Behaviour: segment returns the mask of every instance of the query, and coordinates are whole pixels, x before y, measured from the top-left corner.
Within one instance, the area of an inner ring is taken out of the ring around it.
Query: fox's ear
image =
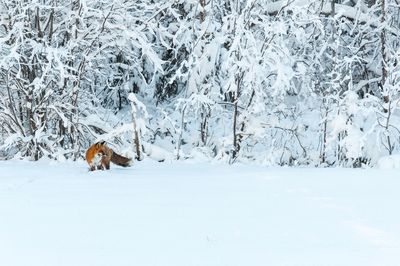
[[[105,145],[105,141],[100,141],[96,143],[96,147],[99,148]]]
[[[105,145],[105,141],[100,141],[96,143],[95,142],[95,147],[98,148],[100,148]]]
[[[96,143],[95,146],[96,148],[100,148],[103,144],[104,146],[105,141],[100,141]]]

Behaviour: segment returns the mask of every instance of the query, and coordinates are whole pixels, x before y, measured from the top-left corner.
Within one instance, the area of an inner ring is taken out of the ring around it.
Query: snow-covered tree
[[[188,158],[198,156],[232,163],[238,161],[285,165],[309,164],[326,166],[335,165],[359,167],[366,164],[373,165],[382,156],[400,152],[399,63],[400,2],[393,0],[260,0],[161,0],[127,1],[123,0],[29,1],[2,0],[0,6],[0,157],[29,157],[36,160],[42,157],[78,159],[91,142],[102,139],[142,158],[147,155],[159,160]]]

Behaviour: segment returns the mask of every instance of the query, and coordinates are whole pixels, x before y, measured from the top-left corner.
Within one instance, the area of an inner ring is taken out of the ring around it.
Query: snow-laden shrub
[[[82,156],[87,146],[102,138],[111,146],[142,158],[143,154],[160,161],[179,159],[196,158],[228,162],[253,162],[271,165],[298,165],[359,167],[376,164],[381,156],[398,154],[400,145],[399,76],[398,14],[400,7],[395,1],[372,5],[347,0],[341,4],[317,0],[271,1],[240,0],[235,2],[218,0],[211,1],[183,0],[141,1],[7,1],[0,2],[0,158],[23,157],[77,158]]]

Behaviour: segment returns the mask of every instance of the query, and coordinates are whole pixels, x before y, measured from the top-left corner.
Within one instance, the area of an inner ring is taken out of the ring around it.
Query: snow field
[[[237,165],[231,166],[206,163],[160,163],[146,160],[128,168],[120,168],[112,165],[110,171],[88,172],[85,162],[71,163],[11,161],[0,162],[0,265],[13,266],[133,266],[155,266],[290,265],[400,265],[400,230],[399,199],[400,178],[397,170],[352,169],[270,168],[266,167]]]

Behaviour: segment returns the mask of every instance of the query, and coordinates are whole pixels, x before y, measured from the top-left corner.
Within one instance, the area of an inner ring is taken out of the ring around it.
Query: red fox
[[[90,171],[99,170],[110,170],[110,161],[120,166],[127,167],[132,165],[132,159],[124,157],[120,155],[115,152],[105,144],[105,141],[101,141],[96,143],[89,147],[86,153],[86,160],[90,167]]]

